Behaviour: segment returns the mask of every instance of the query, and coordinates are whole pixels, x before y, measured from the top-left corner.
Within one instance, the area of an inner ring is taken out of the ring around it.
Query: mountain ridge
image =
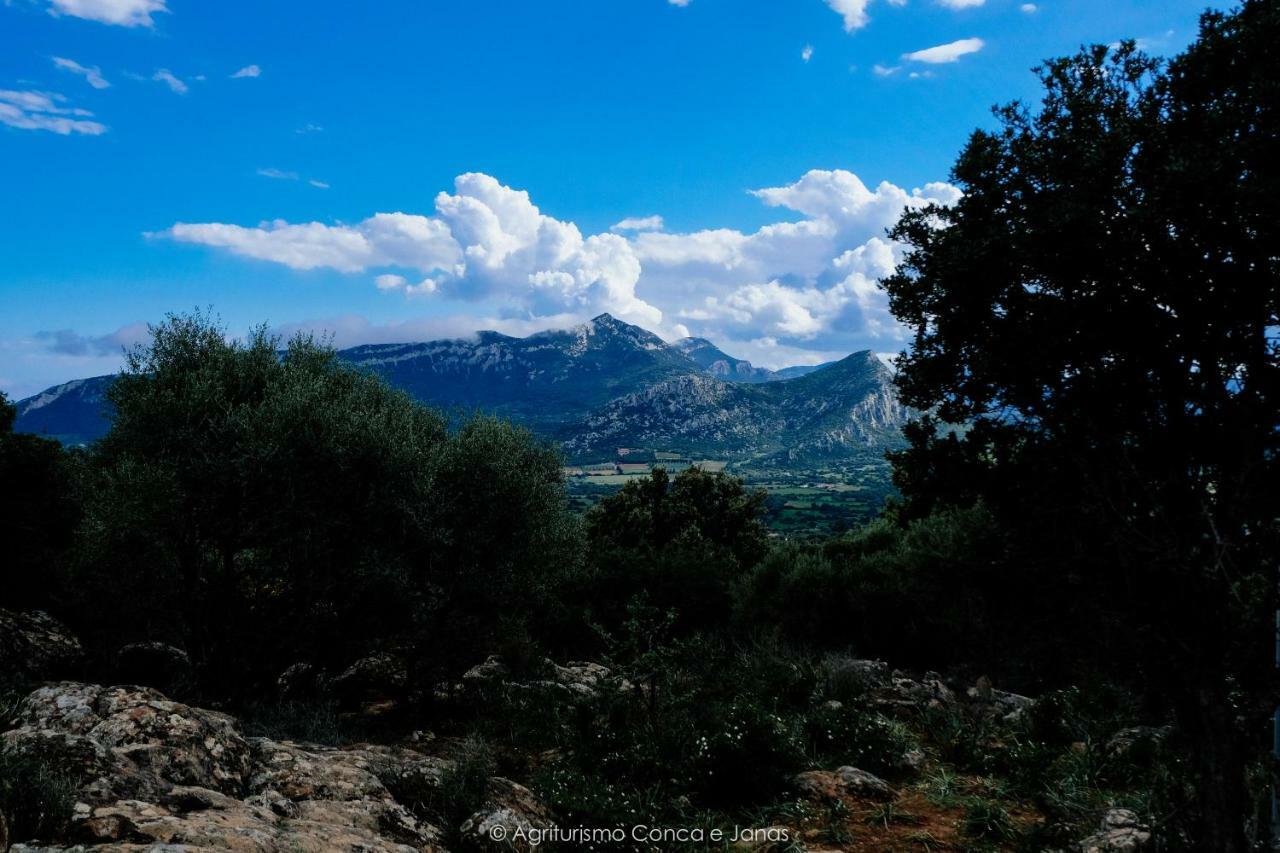
[[[378,375],[425,404],[448,410],[478,410],[509,418],[562,445],[567,457],[578,459],[611,454],[615,447],[649,445],[734,459],[795,460],[863,453],[899,445],[901,425],[909,415],[893,396],[891,372],[868,350],[794,376],[784,376],[727,355],[707,339],[685,339],[669,344],[647,330],[604,314],[571,328],[539,332],[520,338],[483,330],[470,337],[434,341],[360,345],[337,352],[343,362]],[[114,375],[66,382],[18,402],[18,430],[56,436],[65,443],[86,443],[104,434],[108,425],[105,393]]]

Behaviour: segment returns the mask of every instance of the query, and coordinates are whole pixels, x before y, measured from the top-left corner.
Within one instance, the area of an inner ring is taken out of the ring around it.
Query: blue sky
[[[211,305],[234,333],[264,321],[276,328],[328,330],[339,344],[458,335],[483,327],[518,333],[571,323],[606,310],[671,336],[705,334],[733,353],[770,366],[823,360],[858,348],[897,351],[903,342],[874,283],[899,257],[883,231],[905,206],[954,198],[948,168],[972,128],[990,124],[990,105],[1036,94],[1031,65],[1087,43],[1137,37],[1154,53],[1174,53],[1193,37],[1202,2],[940,0],[540,0],[536,2],[195,2],[191,0],[0,0],[0,388],[19,398],[56,382],[116,369],[120,349],[166,312]]]

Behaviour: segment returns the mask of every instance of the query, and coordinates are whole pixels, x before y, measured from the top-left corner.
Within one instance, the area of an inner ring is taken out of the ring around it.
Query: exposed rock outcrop
[[[0,678],[31,682],[68,677],[74,674],[83,657],[83,651],[79,640],[59,622],[42,611],[20,612],[0,609]]]
[[[460,834],[463,844],[471,849],[489,851],[511,850],[528,851],[534,846],[520,841],[530,837],[531,830],[546,831],[554,825],[548,811],[527,788],[508,779],[496,777],[490,779],[485,804],[461,825]]]
[[[562,666],[549,659],[544,659],[536,672],[528,676],[516,676],[500,655],[493,655],[464,673],[459,683],[436,685],[436,694],[442,697],[458,696],[503,686],[512,690],[548,692],[569,699],[590,699],[599,696],[606,687],[625,689],[625,683],[612,678],[610,670],[602,665],[594,662],[569,662]]]
[[[1131,810],[1118,808],[1109,810],[1102,818],[1099,831],[1080,842],[1079,849],[1080,853],[1137,853],[1147,848],[1151,840],[1151,832],[1140,823],[1138,816]]]
[[[337,749],[243,736],[235,720],[223,714],[178,703],[151,689],[61,682],[36,689],[20,706],[15,728],[0,735],[0,748],[29,754],[80,781],[66,846],[15,845],[17,851],[176,851],[227,850],[272,853],[345,850],[380,853],[439,850],[440,831],[406,808],[440,785],[452,762],[403,747],[362,745]]]

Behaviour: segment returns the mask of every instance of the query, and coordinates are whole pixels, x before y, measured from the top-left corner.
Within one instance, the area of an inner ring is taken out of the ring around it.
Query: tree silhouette
[[[1044,95],[1037,111],[1017,103],[998,109],[999,129],[974,132],[953,170],[965,196],[954,208],[908,212],[892,234],[911,248],[898,274],[885,282],[895,315],[914,330],[913,349],[903,357],[898,379],[905,403],[931,413],[910,430],[911,447],[898,458],[897,476],[910,515],[983,497],[1022,538],[1025,566],[1077,591],[1061,604],[1084,662],[1107,666],[1170,708],[1192,745],[1199,778],[1196,835],[1201,850],[1244,850],[1245,763],[1261,754],[1272,681],[1268,627],[1275,596],[1280,492],[1280,225],[1280,159],[1276,47],[1280,42],[1280,3],[1252,0],[1231,14],[1206,13],[1197,42],[1167,65],[1146,57],[1131,44],[1091,48],[1040,67]],[[941,421],[971,425],[959,433],[939,429]]]

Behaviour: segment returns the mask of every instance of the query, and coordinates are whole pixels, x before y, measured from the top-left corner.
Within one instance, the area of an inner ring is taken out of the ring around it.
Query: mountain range
[[[825,365],[771,371],[729,356],[703,338],[687,338],[669,344],[648,331],[605,314],[571,329],[544,331],[521,339],[486,330],[466,339],[357,346],[337,353],[342,361],[377,374],[425,404],[452,410],[483,411],[510,418],[563,445],[567,458],[578,460],[612,457],[618,447],[646,447],[744,461],[785,463],[878,453],[901,442],[900,428],[910,414],[895,398],[890,370],[868,350]],[[74,444],[91,442],[106,432],[109,414],[105,396],[113,375],[66,382],[19,402],[16,428]]]

